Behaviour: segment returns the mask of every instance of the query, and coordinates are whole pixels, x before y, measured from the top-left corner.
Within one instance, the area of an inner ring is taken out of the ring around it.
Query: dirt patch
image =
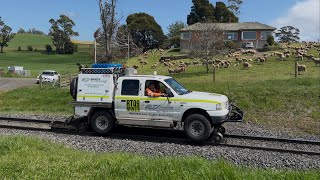
[[[36,81],[35,79],[25,78],[0,78],[0,92],[3,92],[19,88],[29,86],[35,85]]]

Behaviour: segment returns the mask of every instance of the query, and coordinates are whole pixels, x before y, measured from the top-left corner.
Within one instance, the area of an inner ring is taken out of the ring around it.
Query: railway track
[[[124,127],[119,127],[114,130],[107,138],[122,139],[128,139],[138,141],[162,142],[171,143],[184,144],[188,144],[200,146],[207,145],[211,145],[234,148],[249,149],[274,152],[287,153],[320,156],[320,141],[315,141],[300,139],[291,139],[271,137],[252,136],[232,134],[224,134],[225,142],[218,144],[214,144],[210,141],[202,143],[196,143],[190,140],[186,137],[182,131],[172,130],[157,129]],[[56,129],[51,129],[50,126],[52,122],[51,120],[46,120],[24,119],[14,118],[0,117],[0,128],[13,129],[29,131],[47,132],[56,133],[60,133],[73,135],[90,136],[100,136],[95,133],[91,132],[81,132],[72,130]],[[276,147],[262,146],[248,145],[248,141],[253,141],[253,145],[256,142],[280,143],[287,144],[304,145],[316,147],[317,151],[308,151],[296,149],[289,149]],[[229,143],[230,139],[244,140],[241,143]],[[34,125],[40,125],[47,127],[34,127]],[[11,125],[17,123],[20,125]]]

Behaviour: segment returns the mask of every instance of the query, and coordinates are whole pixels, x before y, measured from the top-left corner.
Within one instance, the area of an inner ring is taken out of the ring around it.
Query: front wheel
[[[106,111],[96,111],[91,118],[91,126],[93,130],[101,135],[105,135],[107,134],[113,129],[114,125],[114,121],[111,115]]]
[[[184,125],[184,130],[188,137],[193,140],[196,141],[203,141],[207,139],[210,135],[212,130],[211,129],[211,125],[207,118],[204,116],[200,114],[193,114],[186,118]]]

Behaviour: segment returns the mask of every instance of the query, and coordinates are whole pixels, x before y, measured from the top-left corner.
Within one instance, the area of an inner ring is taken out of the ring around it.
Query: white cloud
[[[287,11],[286,15],[282,17],[277,18],[273,23],[275,27],[279,28],[285,26],[290,25],[299,29],[300,29],[300,36],[301,40],[313,41],[317,41],[320,37],[320,1],[318,0],[301,0],[303,1],[299,1]]]

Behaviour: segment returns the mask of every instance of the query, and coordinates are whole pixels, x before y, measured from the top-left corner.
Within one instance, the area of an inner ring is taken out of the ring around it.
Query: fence
[[[64,75],[61,75],[59,76],[57,81],[54,81],[50,83],[54,87],[64,88],[68,88],[69,87],[71,82],[73,78],[77,77],[77,74],[68,74]],[[42,77],[40,74],[39,80],[39,84],[42,89],[43,85],[43,84],[47,84],[47,82],[44,82]]]

